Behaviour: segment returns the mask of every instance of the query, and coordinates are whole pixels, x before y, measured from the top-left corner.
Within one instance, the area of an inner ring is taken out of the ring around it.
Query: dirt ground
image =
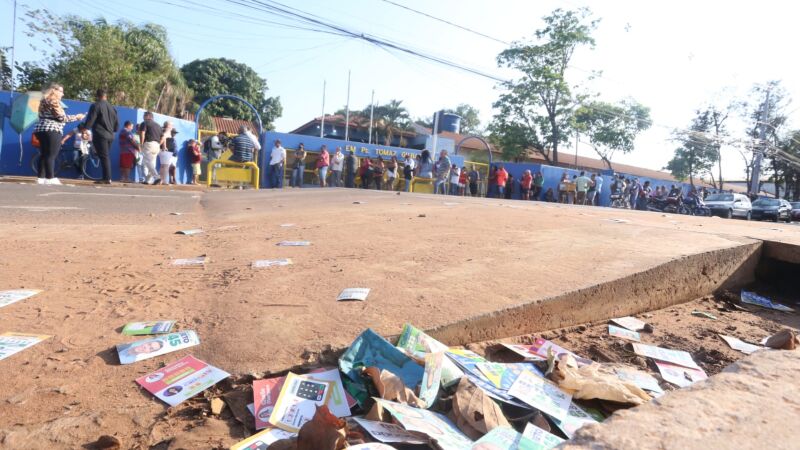
[[[754,238],[800,243],[797,226],[674,216],[596,208],[350,190],[241,191],[211,192],[145,188],[49,187],[0,183],[0,289],[43,289],[40,295],[0,309],[0,331],[48,334],[53,337],[0,363],[0,448],[76,448],[104,434],[116,434],[130,448],[145,448],[175,439],[199,439],[197,447],[227,445],[241,438],[243,429],[231,421],[202,418],[202,399],[184,408],[168,408],[138,387],[132,380],[190,353],[237,376],[278,372],[295,365],[315,363],[331,349],[343,347],[367,326],[384,335],[397,334],[405,321],[426,328],[611,280],[690,254],[733,247]],[[738,313],[717,313],[719,321],[693,318],[680,306],[651,319],[657,331],[642,340],[681,348],[702,345],[708,358],[696,358],[711,373],[737,356],[707,330],[675,331],[666,325],[736,326],[741,339],[754,339],[770,329],[753,316],[734,323]],[[175,318],[179,329],[196,329],[202,344],[196,348],[125,366],[119,365],[114,345],[134,340],[119,334],[125,322]],[[625,358],[612,339],[600,339],[601,330],[590,327],[582,333],[569,333],[560,344],[591,357],[590,344],[612,357]],[[335,303],[336,295],[345,287],[371,287],[367,302]],[[171,259],[208,256],[205,269],[181,269],[170,266]],[[260,270],[249,267],[254,259],[292,258],[294,265]],[[311,247],[277,247],[280,240],[310,240]],[[202,228],[206,233],[192,237],[174,235],[178,229]],[[599,260],[591,273],[582,269]]]

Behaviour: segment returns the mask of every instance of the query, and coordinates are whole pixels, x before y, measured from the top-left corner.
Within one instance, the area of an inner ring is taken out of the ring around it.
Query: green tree
[[[0,48],[0,89],[7,90],[11,90],[12,86],[12,72],[11,65],[7,58],[6,53],[8,50],[8,48]]]
[[[742,110],[745,116],[745,120],[749,121],[747,134],[757,142],[755,151],[765,151],[765,156],[761,166],[762,171],[760,176],[766,176],[775,184],[775,197],[780,197],[781,186],[784,182],[783,166],[779,163],[779,159],[770,156],[775,153],[775,149],[780,148],[785,131],[784,131],[789,119],[785,109],[792,102],[788,91],[781,85],[780,81],[770,81],[766,83],[754,85],[749,94],[748,99],[744,101]],[[766,137],[765,142],[759,142],[761,126],[765,125]],[[762,122],[762,112],[765,108],[767,118],[766,122]],[[752,152],[749,167],[752,171]],[[748,181],[754,174],[748,172]]]
[[[47,70],[29,61],[26,61],[20,64],[16,64],[17,75],[16,86],[17,90],[22,92],[43,90],[48,82],[50,78]]]
[[[575,112],[573,127],[580,133],[587,136],[593,148],[608,168],[613,170],[611,160],[616,150],[626,154],[634,150],[634,143],[638,134],[651,126],[650,114],[649,109],[633,100],[627,100],[615,105],[610,103],[596,101],[580,106]]]
[[[710,132],[713,126],[713,119],[709,110],[698,110],[688,131],[679,134],[676,139],[682,142],[682,146],[676,149],[673,157],[668,163],[666,167],[675,177],[681,180],[689,180],[691,185],[694,186],[694,178],[706,174],[713,178],[713,167],[717,160],[718,152]]]
[[[571,133],[573,106],[581,101],[573,93],[566,79],[566,71],[576,49],[584,46],[593,47],[595,42],[592,33],[596,28],[598,20],[587,20],[591,13],[587,7],[574,11],[557,9],[544,18],[545,26],[535,32],[537,44],[515,43],[497,56],[498,66],[514,69],[522,73],[519,78],[500,84],[504,91],[493,105],[498,111],[490,128],[497,142],[502,144],[505,156],[517,156],[532,148],[543,155],[548,162],[558,163],[558,145],[567,141]]]
[[[448,109],[444,111],[446,112],[455,114],[461,117],[460,126],[460,134],[479,135],[484,134],[480,127],[479,110],[468,104],[460,104],[454,109]]]
[[[249,66],[230,59],[222,58],[210,58],[190,62],[182,67],[181,71],[189,86],[195,93],[195,102],[201,103],[208,99],[217,95],[228,94],[239,96],[253,105],[260,115],[265,129],[274,129],[274,121],[282,115],[282,109],[279,97],[267,97],[268,86],[266,80],[258,75],[256,71]],[[251,120],[255,119],[250,109],[240,102],[225,99],[209,104],[206,110],[210,115],[230,117]]]

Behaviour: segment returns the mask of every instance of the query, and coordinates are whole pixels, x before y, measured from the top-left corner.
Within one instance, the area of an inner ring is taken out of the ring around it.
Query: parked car
[[[705,204],[711,211],[712,215],[728,218],[739,217],[750,221],[752,207],[749,199],[746,195],[734,193],[719,193],[709,195],[705,200]]]
[[[791,203],[792,209],[792,219],[798,221],[800,221],[800,202],[793,202]]]
[[[760,198],[752,203],[752,218],[759,220],[773,220],[776,222],[783,220],[789,223],[792,219],[791,215],[792,205],[787,201],[782,199]]]

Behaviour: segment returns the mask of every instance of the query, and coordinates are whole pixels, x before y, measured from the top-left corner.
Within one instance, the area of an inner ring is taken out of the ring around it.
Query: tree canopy
[[[229,94],[239,96],[253,105],[259,113],[265,129],[274,129],[274,122],[282,113],[282,108],[279,97],[267,97],[268,88],[266,79],[260,77],[254,69],[247,65],[227,58],[211,58],[193,61],[183,66],[180,70],[188,85],[194,91],[195,101],[199,104],[212,97],[222,94]],[[245,104],[231,100],[222,99],[208,105],[206,109],[209,114],[250,120],[254,119],[252,112]]]
[[[10,63],[7,58],[6,53],[8,49],[6,48],[0,48],[0,89],[6,90],[10,90],[12,86],[12,71]]]
[[[588,137],[593,148],[609,169],[613,169],[611,162],[612,155],[617,151],[627,154],[634,150],[634,141],[638,134],[651,126],[649,109],[633,100],[629,100],[614,104],[598,101],[582,105],[575,111],[573,127],[580,133]]]
[[[682,133],[676,137],[683,144],[676,149],[673,157],[667,164],[666,168],[677,178],[681,180],[689,180],[691,185],[694,186],[694,178],[706,174],[713,178],[713,169],[718,157],[718,151],[715,144],[715,140],[709,134],[713,127],[713,118],[710,110],[698,110],[687,133]]]

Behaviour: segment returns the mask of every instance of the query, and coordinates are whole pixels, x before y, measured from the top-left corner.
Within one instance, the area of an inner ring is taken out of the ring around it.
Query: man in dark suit
[[[115,134],[119,126],[117,113],[107,100],[107,95],[105,89],[98,89],[96,93],[96,102],[91,105],[86,122],[86,127],[91,129],[93,136],[92,140],[94,148],[97,153],[102,165],[103,179],[94,182],[98,184],[111,184],[111,166],[109,154],[110,148],[113,142]]]

